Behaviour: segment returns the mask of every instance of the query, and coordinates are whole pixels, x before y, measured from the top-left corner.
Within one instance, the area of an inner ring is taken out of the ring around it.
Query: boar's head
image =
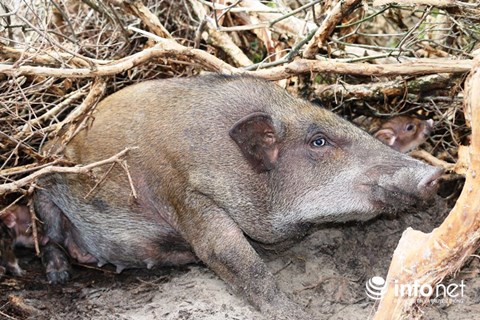
[[[442,170],[425,164],[390,148],[360,129],[329,111],[298,99],[287,97],[283,93],[275,99],[276,103],[260,112],[251,113],[235,123],[230,131],[230,135],[240,148],[245,158],[258,174],[267,173],[269,193],[270,219],[276,230],[285,236],[294,230],[291,226],[327,222],[339,222],[351,220],[366,220],[383,212],[403,210],[413,205],[423,203],[434,195]],[[274,97],[278,93],[270,93]]]

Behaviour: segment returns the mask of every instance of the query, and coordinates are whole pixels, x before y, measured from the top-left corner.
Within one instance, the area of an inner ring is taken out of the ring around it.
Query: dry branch
[[[318,52],[319,48],[323,46],[326,40],[330,35],[339,22],[341,22],[342,18],[360,3],[361,3],[361,0],[340,0],[334,5],[328,13],[320,26],[313,37],[307,45],[303,53],[303,58],[310,59],[314,58],[316,53]]]
[[[13,48],[0,44],[0,56],[2,59],[11,59],[32,62],[36,64],[47,65],[62,66],[66,60],[70,65],[80,67],[87,67],[91,65],[82,59],[67,53],[55,51],[45,51],[42,53],[37,52],[33,52],[30,50],[25,50]],[[108,61],[96,60],[92,60],[97,63],[108,63]]]
[[[0,64],[0,73],[18,77],[21,75],[37,75],[59,77],[82,78],[113,75],[118,74],[145,63],[151,60],[160,58],[189,59],[193,60],[208,70],[222,73],[231,74],[236,69],[232,66],[202,50],[189,48],[181,45],[172,40],[159,38],[162,42],[151,48],[147,48],[140,52],[112,62],[107,65],[98,65],[94,68],[79,68],[75,69],[57,68],[38,66],[17,66],[4,63]]]
[[[17,150],[21,148],[22,150],[30,156],[35,159],[40,159],[41,157],[33,148],[28,145],[27,145],[21,141],[19,141],[16,137],[12,137],[0,131],[0,141],[4,141],[5,142],[5,146],[9,146],[14,148],[14,150]]]
[[[106,87],[106,83],[104,79],[100,78],[96,78],[91,87],[89,92],[84,100],[80,106],[71,112],[67,118],[61,122],[53,126],[54,131],[57,133],[61,131],[64,127],[68,125],[67,134],[64,135],[64,142],[67,142],[71,140],[75,134],[73,133],[79,130],[77,128],[82,126],[77,124],[80,122],[84,122],[84,120],[93,110],[93,108],[103,95],[105,91]],[[77,127],[73,126],[74,123],[76,123]]]
[[[454,170],[455,164],[446,162],[435,157],[426,151],[424,150],[415,150],[411,152],[410,151],[409,155],[415,158],[423,160],[426,162],[431,164],[431,165],[443,168],[445,171],[449,171]]]
[[[199,0],[201,3],[213,9],[218,10],[227,10],[230,12],[235,13],[242,12],[249,13],[253,12],[272,13],[279,13],[279,10],[277,9],[272,8],[268,7],[234,7],[228,6],[220,3],[214,2],[210,2],[203,0]]]
[[[4,195],[11,192],[16,192],[24,187],[29,184],[33,183],[37,179],[42,176],[53,173],[76,174],[85,174],[89,173],[92,169],[96,167],[105,165],[110,163],[119,162],[126,153],[132,149],[127,147],[126,149],[107,159],[92,163],[87,165],[81,166],[70,167],[50,166],[45,167],[21,179],[8,183],[0,185],[0,196]]]
[[[402,63],[394,64],[374,64],[338,62],[334,60],[322,61],[300,59],[291,63],[278,67],[251,72],[252,75],[271,80],[277,80],[284,79],[301,74],[316,73],[321,73],[344,74],[370,76],[419,75],[442,73],[464,73],[469,71],[473,65],[472,60],[418,59]]]
[[[409,315],[414,318],[414,307],[417,306],[419,297],[411,296],[397,296],[395,290],[395,283],[404,284],[435,285],[449,275],[457,271],[479,246],[480,238],[480,102],[476,95],[480,90],[480,59],[477,58],[469,80],[471,89],[467,98],[471,102],[472,134],[470,149],[470,166],[468,170],[464,187],[460,196],[450,214],[440,226],[427,234],[409,228],[404,232],[394,253],[386,281],[387,285],[387,290],[381,301],[374,319],[382,320],[387,319],[402,319]]]
[[[461,175],[465,175],[468,170],[470,166],[470,160],[469,147],[465,146],[459,146],[458,151],[458,159],[453,169],[454,172]]]
[[[172,39],[171,35],[168,31],[162,24],[157,16],[150,11],[141,1],[135,0],[137,1],[122,1],[122,5],[128,10],[141,19],[144,24],[155,34],[161,37]]]
[[[348,99],[352,98],[357,99],[375,99],[382,100],[390,96],[403,96],[405,92],[412,93],[421,93],[437,89],[447,88],[451,82],[451,77],[447,74],[435,74],[407,80],[397,80],[366,84],[353,85],[345,84],[338,84],[318,86],[315,90],[315,96],[323,100],[342,99]]]
[[[38,309],[28,304],[25,300],[25,299],[20,296],[13,295],[9,295],[8,298],[9,303],[11,307],[15,309],[20,311],[22,314],[26,314],[30,317],[34,317],[39,316],[43,313]]]
[[[305,35],[316,28],[315,22],[307,21],[303,20],[293,16],[286,16],[285,14],[277,13],[271,13],[267,11],[272,9],[257,0],[244,0],[239,3],[239,6],[246,8],[251,8],[259,11],[256,12],[252,11],[252,15],[257,16],[260,21],[278,21],[272,27],[272,29],[279,33],[284,33],[290,36],[296,37]]]
[[[214,45],[219,46],[224,52],[228,54],[235,63],[239,66],[245,66],[249,65],[253,63],[242,51],[233,41],[226,33],[223,33],[215,29],[215,26],[211,18],[208,17],[206,12],[202,5],[196,0],[190,0],[191,7],[197,16],[201,21],[205,20],[208,28],[208,33]]]
[[[42,115],[29,121],[22,130],[22,133],[29,129],[34,127],[38,125],[45,120],[56,116],[61,110],[80,98],[81,97],[87,94],[86,88],[81,88],[67,95],[63,101],[54,107],[50,109]]]
[[[23,166],[19,166],[0,170],[0,176],[5,177],[24,174],[29,173],[33,171],[36,171],[45,167],[60,164],[74,165],[70,162],[62,159],[58,159],[46,164],[40,164],[36,163],[28,164]]]
[[[29,210],[31,221],[32,236],[34,241],[34,246],[35,252],[37,256],[40,256],[40,252],[39,235],[37,224],[37,218],[34,209],[33,201],[33,197],[31,197],[28,202],[27,206]],[[35,183],[31,184],[28,191],[27,190],[27,194],[32,195],[34,191],[35,187]]]
[[[418,59],[396,64],[374,64],[338,62],[334,60],[321,61],[301,59],[285,65],[268,69],[249,72],[236,68],[202,50],[185,47],[169,39],[158,38],[161,42],[152,48],[148,48],[140,52],[113,62],[107,65],[100,65],[93,69],[83,68],[69,69],[22,65],[18,66],[6,64],[0,64],[0,73],[14,76],[27,75],[35,75],[78,78],[115,75],[151,60],[161,58],[171,58],[187,60],[191,59],[208,70],[227,74],[240,73],[247,73],[271,80],[285,79],[300,74],[326,72],[337,74],[368,75],[381,75],[385,76],[400,75],[419,75],[441,73],[466,73],[472,68],[472,60],[423,59]]]
[[[461,1],[451,0],[402,0],[402,5],[429,5],[438,7],[442,8],[443,7],[451,7],[461,5]],[[373,5],[375,6],[379,6],[394,3],[398,3],[398,0],[374,0]]]

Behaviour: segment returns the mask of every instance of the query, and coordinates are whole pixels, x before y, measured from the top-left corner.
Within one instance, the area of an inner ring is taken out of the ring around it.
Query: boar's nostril
[[[431,196],[436,190],[438,186],[439,181],[444,171],[443,169],[439,168],[432,168],[432,170],[429,170],[426,174],[424,178],[422,179],[418,185],[418,191],[419,191],[422,198],[427,198]]]

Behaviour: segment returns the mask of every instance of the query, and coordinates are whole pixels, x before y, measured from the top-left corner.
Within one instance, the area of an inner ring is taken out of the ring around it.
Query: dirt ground
[[[97,269],[75,265],[73,281],[64,286],[51,286],[46,282],[39,259],[34,257],[30,252],[20,251],[20,265],[29,272],[24,278],[3,277],[0,281],[0,319],[187,319],[262,319],[261,315],[244,300],[233,292],[207,268],[201,265],[188,266],[183,269],[128,270],[119,275],[109,268]],[[375,301],[368,298],[365,292],[365,283],[373,276],[386,277],[391,255],[404,229],[409,226],[424,231],[429,232],[443,220],[449,209],[445,202],[439,199],[436,204],[424,212],[404,214],[398,217],[385,217],[364,223],[355,223],[325,227],[315,232],[291,249],[274,257],[265,257],[282,290],[318,319],[371,319],[376,307]],[[458,299],[438,302],[425,308],[424,319],[473,320],[480,316],[480,264],[477,258],[473,258],[454,279],[446,279],[450,283],[465,283],[464,295]]]

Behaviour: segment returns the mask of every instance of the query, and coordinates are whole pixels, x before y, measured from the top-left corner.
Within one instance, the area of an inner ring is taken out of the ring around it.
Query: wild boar
[[[149,81],[127,87],[104,99],[98,106],[87,129],[79,133],[68,145],[65,152],[67,158],[78,163],[90,163],[115,154],[127,147],[133,147],[126,158],[132,184],[122,166],[117,165],[104,177],[110,166],[93,169],[94,176],[52,174],[40,180],[34,196],[35,207],[49,240],[70,248],[84,260],[117,265],[117,270],[192,263],[201,260],[257,308],[277,319],[311,318],[278,289],[273,276],[252,246],[269,246],[297,242],[316,224],[354,220],[366,220],[386,211],[404,209],[410,205],[426,201],[434,194],[442,171],[395,151],[331,112],[292,96],[279,87],[254,77],[210,75],[200,77]],[[54,282],[66,280],[62,269],[62,278],[51,271],[46,275]],[[132,186],[136,189],[137,198],[132,197]],[[54,142],[45,149],[56,146]]]

